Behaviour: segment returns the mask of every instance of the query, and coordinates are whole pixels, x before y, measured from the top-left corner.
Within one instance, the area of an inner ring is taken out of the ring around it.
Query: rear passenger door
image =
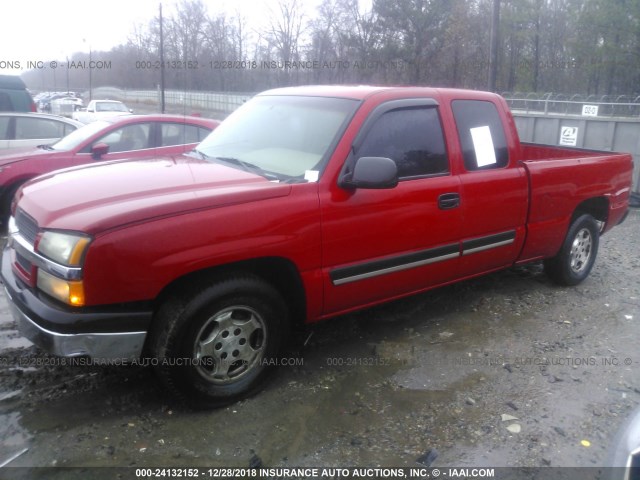
[[[433,100],[422,99],[413,101],[402,100],[383,103],[369,115],[355,141],[347,164],[360,157],[384,157],[394,159],[401,180],[395,188],[378,190],[359,188],[350,191],[335,185],[329,195],[321,199],[325,295],[325,314],[332,314],[382,299],[389,299],[455,278],[457,274],[461,212],[459,207],[460,181],[451,172],[437,103]]]
[[[471,100],[452,100],[451,105],[460,143],[463,169],[460,175],[462,187],[462,212],[464,225],[462,241],[461,275],[466,276],[488,271],[510,265],[515,261],[524,242],[528,199],[528,185],[525,173],[516,163],[518,159],[510,158],[509,151],[514,149],[508,145],[508,139],[504,129],[506,118],[501,116],[495,104],[489,101]]]

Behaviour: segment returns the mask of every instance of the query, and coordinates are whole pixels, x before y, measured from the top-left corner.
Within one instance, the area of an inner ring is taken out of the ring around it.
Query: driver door
[[[332,191],[321,194],[323,249],[325,305],[324,314],[329,315],[418,291],[456,278],[458,271],[461,219],[460,196],[461,190],[459,178],[451,173],[437,102],[418,99],[384,102],[370,114],[354,143],[352,157],[385,157],[394,160],[398,169],[399,184],[391,189],[347,189],[334,185]]]
[[[109,145],[109,150],[107,154],[101,156],[100,160],[106,161],[127,158],[140,158],[155,155],[155,149],[153,141],[152,130],[153,123],[148,122],[128,124],[114,129],[103,135],[85,147],[80,153],[91,153],[91,148],[99,143],[103,143]]]

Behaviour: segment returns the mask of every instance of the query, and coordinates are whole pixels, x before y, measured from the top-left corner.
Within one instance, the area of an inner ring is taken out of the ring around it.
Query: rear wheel
[[[544,262],[546,272],[553,281],[561,285],[570,286],[578,284],[588,277],[596,259],[599,243],[599,230],[597,222],[591,215],[584,214],[574,220],[570,227],[561,249],[556,256]]]
[[[156,369],[162,381],[175,393],[190,405],[202,408],[220,406],[236,401],[255,392],[265,379],[277,355],[288,325],[287,309],[279,293],[271,286],[257,277],[249,276],[238,276],[217,282],[186,299],[175,297],[160,308],[151,338],[150,347]]]

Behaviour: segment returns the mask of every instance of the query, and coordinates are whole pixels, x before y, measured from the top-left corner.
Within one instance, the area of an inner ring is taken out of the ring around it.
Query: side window
[[[0,140],[9,140],[9,125],[11,118],[7,116],[8,117],[0,117]]]
[[[161,139],[160,146],[168,146],[198,143],[206,137],[210,132],[209,130],[198,126],[178,123],[161,123]]]
[[[112,131],[94,142],[91,146],[100,143],[105,143],[110,146],[109,153],[113,153],[138,150],[149,148],[149,141],[150,123],[136,124],[128,125]],[[84,149],[89,151],[90,149]]]
[[[492,169],[505,167],[509,161],[508,150],[502,122],[495,106],[492,102],[472,100],[456,100],[451,103],[463,153],[465,168],[469,171]]]
[[[64,124],[64,132],[63,136],[65,136],[69,134],[77,129],[75,126],[68,124]]]
[[[19,140],[32,139],[62,138],[64,132],[63,123],[52,120],[44,119],[26,118],[18,117],[16,120],[16,129],[15,138]]]
[[[399,178],[406,178],[449,173],[449,165],[442,130],[437,108],[433,107],[417,107],[396,109],[386,112],[377,120],[367,135],[357,153],[358,157],[370,156],[391,158],[397,165]]]
[[[198,137],[198,142],[199,142],[205,139],[212,131],[211,129],[203,127],[194,127],[197,129]]]
[[[161,140],[159,146],[163,147],[166,146],[179,145],[184,143],[185,131],[185,125],[174,123],[160,123],[161,131]]]

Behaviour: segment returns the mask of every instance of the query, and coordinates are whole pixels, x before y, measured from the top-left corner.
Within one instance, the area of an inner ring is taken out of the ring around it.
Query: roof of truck
[[[357,100],[363,100],[371,96],[381,94],[386,94],[392,97],[439,97],[443,96],[450,97],[473,98],[485,97],[485,99],[497,95],[489,92],[478,91],[447,88],[437,88],[421,86],[385,86],[363,85],[309,85],[311,86],[288,87],[269,90],[258,94],[264,96],[312,96],[342,98],[347,98]]]

